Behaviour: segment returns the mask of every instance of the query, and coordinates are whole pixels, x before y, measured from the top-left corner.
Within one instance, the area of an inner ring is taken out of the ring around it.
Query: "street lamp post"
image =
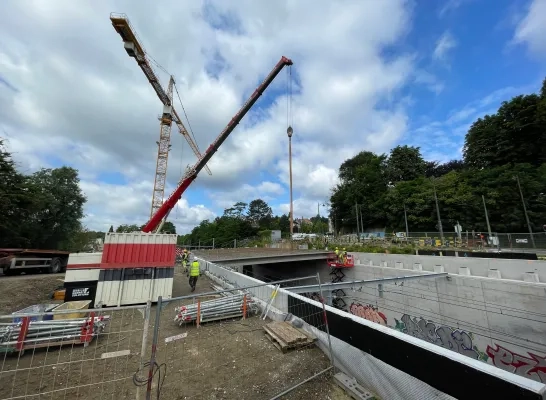
[[[289,141],[289,183],[290,189],[289,187],[290,195],[290,236],[292,239],[293,233],[294,222],[293,217],[293,202],[292,179],[292,157],[291,140],[293,133],[293,129],[290,125],[287,129],[287,133]]]
[[[404,215],[405,221],[406,233],[406,237],[409,241],[409,232],[408,225],[407,214],[406,205],[404,202]]]
[[[432,180],[433,185],[435,202],[436,206],[437,216],[438,222],[438,226],[440,234],[442,246],[444,245],[444,236],[439,207],[434,178]]]
[[[531,240],[533,248],[537,248],[536,247],[533,234],[528,215],[525,203],[525,200],[522,191],[518,175],[515,176],[515,177],[519,191],[523,207],[524,213],[526,220],[526,221],[530,235]]]

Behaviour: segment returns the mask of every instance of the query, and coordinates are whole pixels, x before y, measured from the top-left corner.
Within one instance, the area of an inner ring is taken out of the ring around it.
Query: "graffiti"
[[[352,303],[350,307],[350,313],[370,321],[378,323],[382,325],[386,326],[387,322],[387,318],[383,313],[378,311],[377,308],[371,305],[364,305],[357,303]]]
[[[488,346],[486,352],[492,361],[493,365],[506,371],[540,382],[546,382],[546,357],[542,357],[532,353],[528,353],[528,357],[513,352],[497,344],[495,348]]]
[[[437,326],[434,322],[428,321],[423,318],[413,318],[407,314],[404,314],[399,321],[395,319],[396,324],[395,329],[415,337],[440,346],[477,360],[487,361],[488,355],[480,351],[473,344],[472,335],[464,331],[457,329],[456,330],[444,325]]]

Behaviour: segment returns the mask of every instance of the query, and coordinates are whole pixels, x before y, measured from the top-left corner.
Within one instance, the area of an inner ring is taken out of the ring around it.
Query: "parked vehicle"
[[[4,275],[15,275],[23,272],[28,273],[46,272],[47,273],[57,273],[65,271],[68,260],[69,252],[53,250],[23,249],[0,249],[0,267],[3,271]]]

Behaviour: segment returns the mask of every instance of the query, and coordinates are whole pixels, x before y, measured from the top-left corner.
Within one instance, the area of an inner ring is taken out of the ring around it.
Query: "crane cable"
[[[287,124],[287,128],[291,126],[293,130],[293,122],[292,101],[292,67],[288,65],[287,72]]]
[[[191,124],[187,115],[185,108],[183,104],[177,88],[176,84],[175,82],[174,86],[176,93],[184,114],[189,127],[190,133],[193,139],[197,146],[197,142],[192,129]]]

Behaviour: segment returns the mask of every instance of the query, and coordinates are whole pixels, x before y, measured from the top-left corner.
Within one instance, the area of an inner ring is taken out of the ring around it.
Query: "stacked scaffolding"
[[[354,259],[352,255],[348,255],[341,257],[333,253],[330,253],[327,258],[327,263],[331,269],[330,274],[332,283],[342,282],[345,276],[344,269],[347,268],[354,268]],[[341,310],[346,311],[347,305],[344,299],[347,296],[343,289],[337,289],[332,291],[332,306]]]
[[[42,347],[56,346],[66,344],[88,344],[96,336],[103,332],[109,320],[109,316],[97,316],[92,315],[88,318],[31,321],[32,317],[26,316],[21,318],[21,322],[5,323],[0,323],[0,352],[10,352]]]

